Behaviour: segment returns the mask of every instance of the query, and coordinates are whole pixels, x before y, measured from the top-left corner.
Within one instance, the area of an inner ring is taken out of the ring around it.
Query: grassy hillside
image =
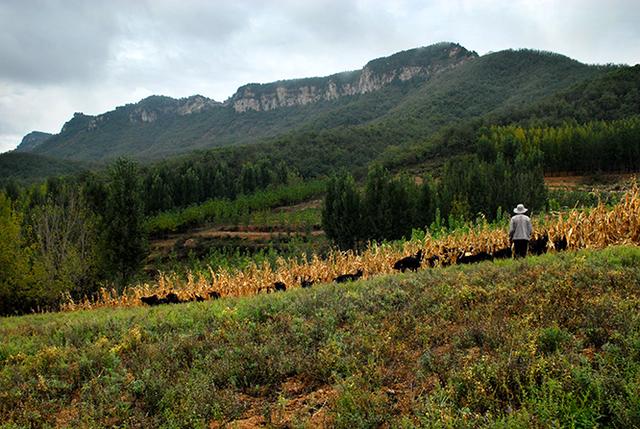
[[[475,427],[637,427],[640,423],[640,250],[636,247],[617,247],[600,251],[554,254],[524,260],[427,270],[414,274],[389,276],[345,285],[320,285],[279,294],[150,308],[110,309],[0,319],[0,421],[4,427],[215,427],[234,421],[242,428],[268,424],[274,427]]]

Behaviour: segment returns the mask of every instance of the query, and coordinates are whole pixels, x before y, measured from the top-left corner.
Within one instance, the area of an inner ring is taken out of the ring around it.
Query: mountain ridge
[[[530,50],[508,50],[481,56],[455,43],[440,43],[429,47],[412,49],[369,61],[360,71],[339,73],[322,78],[308,78],[244,85],[237,92],[222,103],[199,95],[178,99],[154,95],[97,116],[77,114],[65,124],[61,132],[34,149],[34,153],[65,159],[104,161],[121,156],[130,156],[146,162],[163,159],[199,150],[206,150],[229,146],[243,146],[278,141],[292,133],[322,133],[339,128],[354,129],[337,138],[344,146],[341,150],[350,151],[349,139],[371,124],[385,129],[386,141],[362,146],[381,154],[387,146],[423,141],[443,126],[495,111],[512,109],[536,101],[600,73],[602,68],[583,64],[562,55]],[[341,79],[343,88],[360,88],[352,94],[336,97],[324,91]],[[358,84],[363,76],[373,76],[377,79],[367,79],[367,85]],[[247,89],[253,93],[250,98],[242,98]]]

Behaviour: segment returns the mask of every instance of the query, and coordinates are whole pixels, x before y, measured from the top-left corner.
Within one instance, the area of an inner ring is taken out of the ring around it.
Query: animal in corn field
[[[404,257],[394,263],[393,268],[400,271],[404,273],[407,270],[416,271],[420,268],[423,257],[423,252],[421,248],[414,257],[413,255]]]
[[[141,302],[147,305],[152,306],[160,305],[165,303],[163,299],[159,298],[155,293],[154,295],[148,296],[144,296],[140,298]]]
[[[512,249],[509,247],[505,248],[503,248],[493,252],[493,258],[496,259],[504,259],[511,258],[512,256]]]
[[[529,242],[529,252],[533,255],[540,255],[546,253],[548,249],[549,238],[547,234],[545,234],[537,237]]]
[[[178,304],[183,302],[178,296],[178,295],[172,292],[171,292],[167,294],[165,298],[166,302],[172,304]]]
[[[482,251],[477,253],[469,252],[464,253],[456,259],[456,264],[469,264],[493,260],[493,256],[486,252]]]
[[[568,245],[568,243],[566,237],[567,236],[563,236],[559,238],[554,240],[554,246],[555,250],[559,251],[563,251],[567,249]]]
[[[357,273],[349,274],[343,274],[338,276],[334,278],[334,282],[339,283],[343,283],[351,281],[355,281],[362,277],[363,273],[363,269],[359,269],[355,272]]]
[[[301,280],[300,284],[302,288],[309,288],[313,285],[314,281],[305,277]]]
[[[165,304],[177,304],[182,303],[188,301],[183,301],[174,293],[170,291],[164,298],[160,298],[155,294],[151,296],[145,297],[141,297],[140,300],[144,303],[150,306],[160,305]]]
[[[426,262],[429,267],[435,267],[440,259],[441,258],[437,255],[434,255],[426,259]]]

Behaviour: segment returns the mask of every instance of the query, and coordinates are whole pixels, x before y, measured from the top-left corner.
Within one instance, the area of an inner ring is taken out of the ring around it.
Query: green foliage
[[[364,232],[364,228],[362,216],[362,202],[354,181],[350,175],[343,174],[339,176],[333,176],[328,183],[326,196],[324,202],[322,214],[322,224],[325,232],[340,248],[353,248],[358,244]]]
[[[582,124],[568,122],[556,127],[522,127],[515,125],[499,127],[495,126],[482,130],[477,142],[477,152],[482,159],[490,160],[495,158],[497,154],[503,154],[508,160],[512,152],[521,151],[525,154],[533,154],[539,150],[544,159],[544,170],[548,173],[565,173],[594,174],[598,172],[630,172],[640,170],[640,116],[635,115],[624,119],[612,121],[593,121]]]
[[[98,243],[99,237],[97,216],[89,209],[82,193],[66,186],[63,190],[57,192],[55,199],[51,196],[47,197],[46,202],[30,209],[29,230],[37,257],[44,266],[44,275],[41,281],[46,284],[50,305],[57,304],[65,292],[77,297],[89,295],[97,290],[96,283],[100,277],[99,272],[100,261]],[[45,300],[46,296],[40,297]]]
[[[22,220],[19,213],[12,208],[11,201],[5,194],[0,192],[0,265],[2,269],[0,273],[0,314],[6,314],[18,311],[33,304],[33,296],[29,296],[32,291],[30,289],[34,286],[29,278],[29,272],[30,256],[29,249],[25,249],[22,244],[23,240],[20,228]]]
[[[137,271],[146,255],[147,247],[144,225],[144,209],[142,197],[142,184],[137,165],[133,162],[125,159],[119,159],[109,166],[105,210],[102,220],[103,241],[106,269],[118,276],[123,286],[129,277]]]
[[[228,223],[240,224],[249,219],[254,213],[279,206],[284,206],[307,200],[322,193],[325,188],[325,182],[321,180],[302,182],[271,188],[246,195],[240,195],[233,200],[223,199],[213,199],[201,204],[178,210],[162,212],[146,220],[145,229],[150,235],[155,236],[171,232],[181,231],[193,226],[205,223],[222,224]]]
[[[92,164],[75,161],[62,160],[51,157],[29,153],[13,152],[0,153],[0,188],[4,187],[12,180],[24,184],[31,184],[45,179],[51,176],[64,176],[78,174],[94,166]]]

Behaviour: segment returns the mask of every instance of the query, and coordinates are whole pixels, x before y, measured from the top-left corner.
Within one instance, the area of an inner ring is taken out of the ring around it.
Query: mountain
[[[15,150],[18,152],[30,152],[50,138],[54,134],[42,132],[34,131],[24,136],[21,142]]]
[[[242,87],[223,104],[200,96],[177,100],[166,97],[152,96],[137,103],[119,107],[113,111],[95,116],[78,113],[63,126],[62,131],[37,149],[37,153],[62,158],[88,160],[98,160],[128,155],[144,159],[157,159],[198,149],[252,143],[267,138],[279,136],[288,131],[303,127],[322,115],[350,104],[357,100],[386,91],[388,102],[370,112],[355,106],[348,109],[357,113],[349,124],[370,120],[385,112],[419,84],[477,58],[477,54],[453,43],[442,43],[436,45],[404,51],[388,57],[371,61],[359,71],[341,73],[325,77],[281,81],[268,84],[250,84]],[[344,122],[342,118],[331,117],[329,123],[323,122],[323,126],[337,126]]]
[[[408,146],[425,143],[442,129],[467,121],[490,116],[498,117],[522,110],[560,92],[608,73],[612,68],[586,65],[559,54],[529,50],[508,50],[480,56],[455,43],[441,43],[427,47],[408,50],[369,62],[360,70],[323,77],[244,85],[223,104],[199,95],[178,100],[167,97],[153,96],[97,116],[77,114],[65,124],[61,132],[34,149],[35,153],[64,159],[87,160],[107,160],[123,155],[151,161],[204,149],[225,148],[223,153],[239,161],[263,154],[274,155],[298,165],[312,162],[313,166],[300,166],[303,174],[322,174],[336,168],[362,166],[374,159],[405,151]]]

